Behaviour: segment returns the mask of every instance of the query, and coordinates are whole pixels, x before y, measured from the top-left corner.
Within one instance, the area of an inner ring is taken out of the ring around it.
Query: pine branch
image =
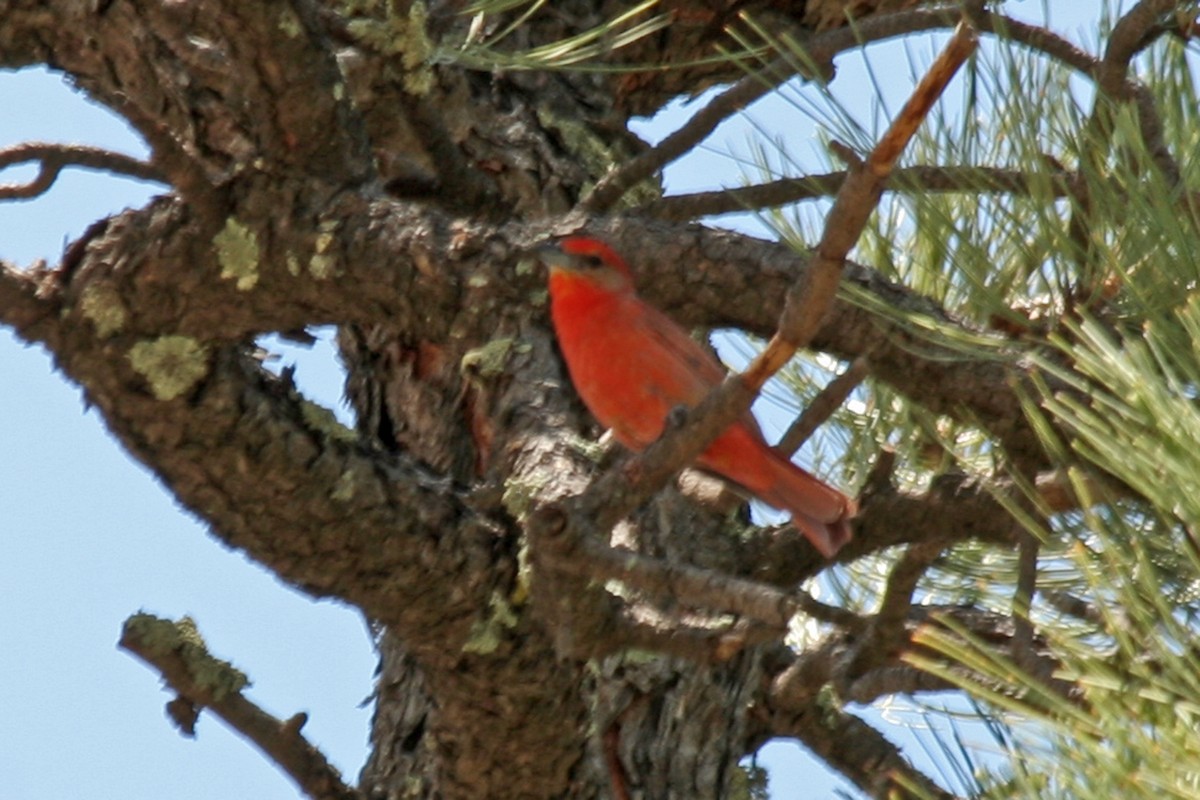
[[[1138,122],[1147,148],[1164,174],[1174,182],[1178,178],[1179,168],[1162,137],[1162,123],[1153,96],[1143,84],[1126,76],[1128,61],[1136,52],[1148,29],[1143,15],[1148,11],[1176,5],[1170,0],[1154,0],[1154,3],[1140,3],[1126,15],[1126,28],[1116,45],[1110,44],[1111,62],[1098,58],[1082,50],[1066,39],[1042,27],[1021,22],[1001,14],[987,12],[970,5],[966,6],[972,21],[979,29],[1020,43],[1078,71],[1096,82],[1101,94],[1118,101],[1132,99],[1138,110]]]
[[[613,169],[579,205],[580,210],[595,214],[609,211],[626,191],[654,174],[703,141],[721,123],[796,74],[804,74],[814,70],[827,78],[831,76],[833,56],[848,49],[923,30],[954,25],[962,17],[957,11],[949,7],[940,9],[925,9],[884,14],[859,21],[857,25],[815,34],[799,45],[803,52],[802,64],[790,52],[763,66],[760,70],[743,78],[715,98],[678,130],[638,157]]]
[[[882,800],[897,800],[901,798],[956,800],[956,796],[936,784],[933,780],[910,765],[899,748],[862,720],[826,702],[815,699],[805,708],[775,715],[780,718],[774,728],[779,735],[795,737],[814,753],[840,772],[868,796]]]
[[[746,76],[712,100],[679,129],[665,138],[660,143],[613,170],[598,182],[594,189],[579,204],[579,209],[585,213],[597,214],[609,211],[628,190],[691,150],[708,136],[720,123],[777,87],[793,74],[787,63],[778,59],[757,73]]]
[[[843,680],[853,681],[891,660],[904,649],[909,638],[905,623],[913,607],[913,595],[921,578],[944,549],[938,544],[923,543],[909,546],[891,569],[884,591],[880,599],[878,612],[869,619],[869,624],[864,634],[857,637],[843,668]]]
[[[639,209],[651,217],[666,220],[683,221],[699,217],[781,206],[809,199],[834,195],[847,176],[846,170],[827,174],[783,179],[753,186],[665,197]],[[1044,192],[1049,199],[1067,196],[1072,175],[1059,169],[1043,175],[1020,170],[981,166],[916,166],[895,170],[886,182],[885,191],[914,194],[938,192],[1003,193],[1025,196]]]
[[[824,387],[790,426],[775,446],[776,450],[790,459],[821,425],[833,415],[845,402],[849,396],[869,373],[869,363],[865,356],[858,356],[845,371]]]

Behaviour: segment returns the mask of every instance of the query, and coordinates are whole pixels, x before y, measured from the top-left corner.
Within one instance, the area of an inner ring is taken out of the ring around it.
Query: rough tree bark
[[[767,90],[731,65],[705,60],[744,10],[806,42],[820,70],[856,41],[954,26],[960,12],[908,2],[663,2],[671,24],[603,58],[616,65],[682,64],[678,69],[591,72],[479,69],[447,56],[457,44],[507,25],[513,15],[488,15],[476,31],[461,2],[101,2],[0,0],[0,67],[48,64],[125,118],[146,138],[167,193],[147,206],[96,223],[51,270],[5,268],[0,279],[0,321],[45,347],[102,414],[113,435],[224,541],[307,592],[353,603],[378,627],[381,662],[369,759],[353,797],[723,797],[736,783],[738,762],[772,735],[798,736],[873,795],[899,791],[897,777],[942,792],[902,763],[894,746],[822,697],[823,686],[863,702],[898,688],[891,674],[910,692],[944,685],[897,662],[909,607],[902,602],[889,635],[872,638],[856,621],[826,611],[837,632],[818,652],[795,654],[780,646],[780,633],[658,598],[620,600],[591,581],[543,569],[526,533],[530,515],[580,491],[613,459],[582,443],[599,434],[570,390],[548,326],[543,279],[527,249],[545,236],[584,228],[629,253],[643,294],[688,324],[773,332],[787,288],[805,273],[806,259],[779,245],[694,226],[656,209],[654,174],[640,180],[623,213],[582,213],[576,206],[608,170],[647,153],[626,123],[709,86],[742,81],[738,105]],[[813,346],[846,360],[869,353],[869,373],[933,411],[976,420],[1028,471],[1046,464],[1023,417],[1016,388],[1028,375],[1018,362],[941,359],[928,343],[910,348],[910,333],[855,307],[838,306]],[[758,529],[671,486],[617,527],[613,542],[658,558],[788,591],[823,566],[792,530]],[[894,491],[884,471],[867,485],[854,541],[839,560],[910,542],[940,546],[970,538],[1011,545],[1013,533],[988,489],[950,477],[919,498]],[[253,360],[255,334],[337,324],[359,430],[344,429]],[[515,52],[585,31],[618,13],[622,3],[571,0],[535,13],[504,45]],[[955,324],[940,308],[852,264],[845,275],[886,304]],[[979,613],[968,620],[999,640],[1009,635],[1007,621]],[[860,18],[856,33],[842,26],[847,11]]]

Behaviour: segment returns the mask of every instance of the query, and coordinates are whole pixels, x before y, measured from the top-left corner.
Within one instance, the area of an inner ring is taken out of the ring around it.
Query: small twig
[[[1018,533],[1018,567],[1017,580],[1012,602],[1013,632],[1011,651],[1014,661],[1024,668],[1028,667],[1036,657],[1033,651],[1035,632],[1031,616],[1032,600],[1036,591],[1038,558],[1040,547],[1038,540],[1027,531],[1021,529]]]
[[[856,677],[839,687],[839,695],[844,701],[869,705],[885,695],[914,695],[928,693],[952,691],[959,688],[944,678],[906,664],[892,664],[873,669],[861,676]]]
[[[856,635],[866,629],[868,621],[861,616],[844,608],[823,603],[803,591],[799,591],[795,596],[798,610],[808,616],[820,621],[832,624]]]
[[[858,356],[845,371],[824,387],[787,430],[774,448],[789,459],[835,411],[842,406],[853,390],[859,385],[869,372],[869,363],[864,356]]]
[[[913,604],[913,595],[921,577],[942,552],[941,545],[913,544],[908,547],[892,569],[880,602],[879,610],[872,622],[872,627],[885,631],[903,629],[903,620],[906,619]]]
[[[856,640],[852,653],[841,672],[844,679],[852,681],[865,675],[871,670],[894,660],[907,642],[909,634],[905,624],[913,605],[913,595],[921,578],[943,549],[941,544],[922,543],[910,545],[892,568],[876,614],[871,618],[868,630]]]
[[[1008,38],[1069,66],[1094,80],[1101,93],[1116,101],[1132,100],[1138,111],[1138,123],[1147,148],[1165,176],[1178,178],[1179,168],[1163,137],[1163,125],[1155,104],[1155,99],[1146,87],[1126,75],[1128,61],[1144,43],[1132,34],[1133,24],[1142,18],[1132,14],[1142,8],[1140,4],[1120,21],[1130,28],[1114,41],[1110,38],[1109,51],[1103,60],[1093,56],[1057,34],[1042,27],[1025,23],[1000,14],[968,10],[971,19],[980,30]],[[1157,7],[1174,5],[1168,1],[1156,0]],[[1120,63],[1120,70],[1113,70]]]
[[[1061,613],[1098,626],[1104,626],[1106,622],[1103,612],[1094,605],[1082,599],[1063,591],[1042,589],[1039,593],[1046,602]]]
[[[784,179],[754,186],[665,197],[646,206],[643,212],[658,219],[682,221],[702,216],[717,215],[778,206],[835,194],[845,180],[846,171]],[[1003,193],[1025,196],[1044,190],[1051,199],[1068,195],[1070,175],[1061,170],[1043,175],[1017,170],[983,166],[915,166],[895,170],[886,184],[886,190],[898,192],[944,192]]]
[[[531,537],[538,540],[538,556],[547,560],[557,573],[589,578],[597,582],[617,580],[650,596],[671,598],[684,605],[731,612],[779,630],[784,630],[798,607],[795,598],[776,589],[759,583],[726,576],[714,571],[666,561],[609,546],[598,537],[565,526],[560,512],[552,506],[546,506],[531,515],[527,527]]]
[[[148,181],[166,182],[154,166],[130,156],[98,148],[80,145],[28,142],[0,149],[0,170],[18,164],[29,162],[39,162],[39,173],[34,179],[26,183],[12,183],[0,184],[0,200],[31,199],[48,191],[64,167],[76,167],[109,172]]]
[[[786,59],[777,59],[758,73],[748,75],[717,96],[680,128],[665,138],[656,146],[609,172],[579,204],[579,210],[590,213],[601,213],[611,208],[629,189],[652,175],[700,143],[722,122],[791,77],[793,73]]]
[[[362,795],[344,783],[337,769],[330,764],[323,754],[299,733],[306,718],[302,714],[285,721],[272,716],[241,695],[241,689],[248,684],[245,675],[228,663],[209,654],[192,621],[186,618],[177,623],[142,613],[130,617],[124,625],[119,645],[159,671],[166,682],[180,696],[170,704],[171,715],[187,734],[199,708],[206,707],[252,742],[290,776],[307,796],[320,800],[362,800]]]
[[[1180,180],[1180,171],[1162,136],[1162,126],[1153,97],[1145,92],[1129,93],[1126,87],[1139,85],[1128,78],[1129,65],[1132,59],[1154,40],[1147,36],[1162,17],[1177,7],[1177,0],[1141,0],[1126,12],[1114,26],[1095,78],[1100,93],[1118,101],[1126,94],[1131,94],[1137,109],[1142,139],[1153,160],[1171,186],[1177,186]],[[1087,127],[1098,133],[1106,133],[1111,123],[1106,109],[1097,101]]]
[[[599,649],[591,648],[586,657],[594,658],[632,649],[655,652],[701,664],[722,664],[748,648],[780,639],[780,631],[776,628],[765,626],[743,619],[721,626],[698,626],[679,619],[673,619],[666,625],[655,625],[625,618],[620,620],[605,646]]]
[[[1163,35],[1169,30],[1159,24],[1162,18],[1179,6],[1178,0],[1141,0],[1126,12],[1115,24],[1109,37],[1103,61],[1117,72],[1112,76],[1115,81],[1123,81],[1124,75],[1131,60],[1155,40],[1148,35],[1153,32]]]
[[[60,292],[47,286],[45,269],[22,270],[10,263],[0,259],[0,323],[12,328],[27,341],[44,341],[57,322],[62,305],[62,297]]]

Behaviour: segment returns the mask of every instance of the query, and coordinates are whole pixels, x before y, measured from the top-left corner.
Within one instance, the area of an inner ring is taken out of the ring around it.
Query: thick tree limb
[[[399,611],[406,609],[419,616],[423,599],[400,597],[412,590],[434,603],[425,610],[444,615],[449,597],[434,601],[416,576],[428,576],[442,557],[450,558],[441,567],[457,575],[459,596],[463,588],[461,565],[449,542],[469,549],[492,537],[487,520],[469,509],[441,480],[414,464],[360,447],[354,434],[334,421],[331,414],[303,401],[284,381],[269,375],[237,345],[225,345],[168,330],[135,332],[141,306],[130,304],[101,279],[75,288],[84,291],[68,315],[48,313],[63,302],[60,285],[52,284],[37,297],[33,279],[7,268],[0,276],[0,317],[32,340],[50,344],[65,375],[82,385],[114,434],[134,456],[151,466],[181,502],[203,516],[227,545],[243,550],[290,582],[318,596],[336,596],[360,606],[369,616],[405,627]],[[429,552],[427,564],[415,562],[412,553]],[[382,583],[367,576],[391,574],[393,579]]]
[[[877,617],[864,618],[820,603],[792,588],[827,566],[798,532],[787,526],[762,530],[744,543],[738,578],[682,563],[669,562],[604,545],[599,526],[565,527],[561,510],[547,505],[530,519],[530,535],[539,542],[538,557],[548,559],[555,570],[599,583],[614,579],[645,596],[714,612],[734,613],[778,632],[795,614],[802,613],[858,633],[862,640],[842,669],[847,680],[873,671],[883,658],[892,659],[901,646],[905,619],[910,615],[912,591],[928,566],[941,551],[957,542],[975,539],[1010,547],[1017,543],[1013,521],[996,495],[1016,491],[1015,486],[987,486],[961,475],[945,477],[920,496],[901,493],[889,485],[872,487],[864,496],[857,526],[861,534],[836,556],[838,561],[848,561],[895,545],[909,544],[909,551],[893,570]],[[664,645],[665,650],[690,658],[700,651],[684,651]],[[701,651],[710,658],[711,649]]]
[[[221,264],[220,244],[232,236],[198,226],[181,204],[165,199],[144,210],[121,214],[91,241],[75,245],[81,259],[70,284],[45,297],[46,301],[63,304],[91,329],[97,306],[84,310],[86,296],[119,296],[124,309],[138,312],[121,318],[121,330],[146,336],[166,333],[233,341],[264,332],[384,318],[417,325],[412,334],[434,339],[445,336],[445,319],[425,312],[451,302],[468,281],[487,283],[491,299],[522,303],[542,288],[542,276],[513,270],[529,246],[558,223],[499,229],[484,224],[456,223],[436,210],[392,201],[367,201],[349,196],[311,216],[274,215],[260,220],[232,218],[228,230],[248,242],[276,242],[271,249],[248,250],[236,276]],[[738,327],[760,335],[767,333],[782,310],[781,297],[804,269],[805,260],[783,246],[729,233],[620,217],[588,226],[588,232],[605,238],[631,257],[643,295],[658,306],[685,313],[684,323]],[[816,341],[817,347],[845,358],[870,353],[872,374],[936,412],[959,416],[964,410],[998,435],[1012,452],[1037,445],[1023,418],[1013,384],[1020,381],[1022,367],[991,357],[974,360],[920,338],[905,326],[888,322],[854,306],[838,303]],[[976,337],[934,304],[853,264],[846,277],[904,316],[923,315]],[[0,305],[0,322],[17,323],[18,307]],[[335,226],[340,236],[330,238],[321,228]],[[9,291],[20,285],[29,284],[12,278]]]
[[[607,211],[631,188],[652,175],[700,143],[723,121],[743,109],[753,101],[764,96],[794,74],[785,61],[777,61],[767,66],[759,73],[748,75],[713,99],[681,128],[668,136],[655,147],[627,163],[612,170],[578,206],[584,213],[599,214]]]
[[[137,614],[127,620],[118,645],[160,672],[167,685],[180,696],[168,707],[185,735],[193,735],[192,726],[201,709],[207,708],[253,743],[285,773],[313,800],[361,800],[363,796],[345,783],[337,769],[299,732],[307,717],[301,713],[286,721],[273,717],[245,697],[240,690],[249,683],[244,675],[229,664],[210,655],[190,619],[175,623],[146,614]]]
[[[210,190],[236,176],[271,171],[280,174],[312,176],[336,185],[357,185],[371,176],[372,161],[362,127],[347,98],[336,63],[309,2],[252,4],[215,0],[186,4],[137,2],[96,5],[65,0],[49,2],[6,2],[0,37],[0,65],[14,67],[49,62],[71,74],[93,99],[109,106],[135,126],[151,146],[155,168],[192,201],[216,217],[220,212]]]

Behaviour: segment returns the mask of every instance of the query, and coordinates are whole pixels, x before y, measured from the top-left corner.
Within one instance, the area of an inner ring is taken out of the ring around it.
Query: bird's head
[[[572,236],[561,239],[557,243],[540,246],[535,252],[538,258],[549,267],[552,278],[559,277],[584,280],[611,290],[633,288],[632,272],[626,263],[613,249],[603,242],[593,238],[581,236]]]

